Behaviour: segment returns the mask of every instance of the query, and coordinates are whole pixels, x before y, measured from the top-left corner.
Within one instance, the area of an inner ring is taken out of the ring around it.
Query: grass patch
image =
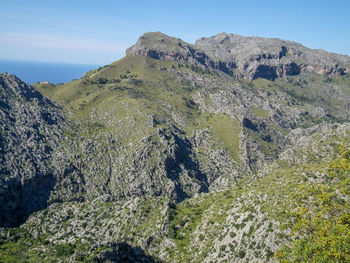
[[[239,140],[240,129],[238,121],[225,114],[216,114],[211,116],[209,120],[209,124],[210,124],[215,135],[219,137],[221,141],[221,146],[229,151],[234,159],[238,160],[238,154],[240,149],[239,146],[240,138]]]
[[[269,117],[269,113],[268,111],[261,108],[255,107],[251,107],[250,110],[255,116],[262,118],[267,118]]]

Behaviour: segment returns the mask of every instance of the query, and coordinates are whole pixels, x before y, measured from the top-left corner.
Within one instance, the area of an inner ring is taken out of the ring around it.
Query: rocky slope
[[[96,262],[116,261],[121,258],[141,262],[260,262],[273,261],[273,253],[289,240],[289,229],[279,229],[287,220],[286,210],[292,206],[293,192],[301,182],[312,182],[322,179],[327,161],[333,158],[339,146],[350,136],[350,92],[349,57],[309,49],[291,41],[232,35],[222,33],[210,38],[201,38],[193,45],[160,33],[146,33],[128,50],[125,58],[87,73],[80,79],[61,85],[37,83],[33,89],[13,76],[1,75],[1,168],[1,226],[6,227],[25,223],[16,229],[3,228],[0,232],[0,254],[10,262],[23,258],[27,261]]]
[[[56,169],[52,164],[52,153],[62,139],[62,130],[65,124],[65,118],[61,108],[57,106],[51,101],[43,96],[32,87],[18,79],[13,75],[9,75],[4,73],[0,75],[0,150],[1,154],[0,165],[0,226],[5,226],[16,225],[32,212],[45,207],[51,191],[54,186],[55,182],[54,174]]]

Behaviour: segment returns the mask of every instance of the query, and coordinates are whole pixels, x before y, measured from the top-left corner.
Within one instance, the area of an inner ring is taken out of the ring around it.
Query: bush
[[[75,249],[75,245],[69,244],[64,244],[60,245],[56,245],[56,256],[59,257],[69,257],[73,254],[74,254]]]
[[[239,258],[244,258],[246,254],[247,253],[243,250],[240,250],[238,254]]]
[[[324,182],[316,184],[302,184],[299,188],[295,197],[297,206],[291,214],[293,231],[292,237],[294,239],[289,246],[285,246],[280,250],[275,253],[275,258],[281,262],[350,262],[350,204],[348,201],[350,197],[350,149],[343,149],[341,152],[341,157],[331,162],[326,176]]]

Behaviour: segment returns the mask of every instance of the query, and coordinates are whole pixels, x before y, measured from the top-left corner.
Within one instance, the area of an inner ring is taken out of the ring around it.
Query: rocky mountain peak
[[[324,75],[344,75],[350,71],[350,57],[327,52],[323,50],[316,50],[310,49],[298,43],[277,38],[249,37],[234,34],[220,33],[214,36],[205,38],[199,38],[194,45],[185,42],[177,38],[168,36],[160,32],[154,33],[147,33],[140,37],[136,44],[127,50],[126,55],[144,56],[171,61],[177,61],[181,63],[188,63],[208,69],[221,71],[238,79],[244,78],[252,80],[257,78],[274,79],[280,77],[284,77],[288,75],[297,75],[304,71],[312,72]]]
[[[28,101],[29,100],[34,98],[39,99],[43,99],[43,96],[32,87],[19,79],[14,75],[11,75],[6,72],[0,74],[0,91],[1,89],[0,97],[0,101],[2,102],[7,101],[12,97],[17,97],[17,99],[24,99]]]
[[[254,79],[259,77],[271,79],[288,75],[296,75],[303,71],[309,71],[324,75],[332,75],[337,74],[342,75],[348,72],[350,68],[350,57],[339,55],[320,50],[314,50],[307,48],[300,44],[295,42],[283,40],[277,38],[247,37],[231,34],[221,33],[212,37],[197,39],[195,46],[203,50],[210,58],[219,60],[225,63],[230,63],[238,68],[243,77]]]
[[[182,63],[186,62],[194,64],[201,63],[199,64],[204,64],[203,61],[205,54],[201,51],[194,48],[194,46],[185,42],[180,39],[168,36],[160,32],[149,32],[151,33],[146,33],[140,37],[136,44],[126,50],[126,55],[143,56],[148,56],[157,59],[161,59],[169,61],[177,61]]]

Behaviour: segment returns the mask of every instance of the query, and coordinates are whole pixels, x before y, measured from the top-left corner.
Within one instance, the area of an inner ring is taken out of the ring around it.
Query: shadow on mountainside
[[[17,227],[26,221],[29,215],[34,212],[43,209],[47,206],[47,202],[54,187],[55,183],[55,179],[53,175],[38,175],[26,180],[21,183],[17,178],[12,178],[5,183],[1,182],[2,187],[0,194],[0,227]],[[1,181],[5,181],[2,177]]]
[[[163,262],[148,255],[147,256],[145,252],[142,248],[138,247],[133,247],[127,243],[123,242],[124,243],[117,243],[111,244],[109,248],[104,251],[100,252],[100,254],[93,260],[97,263],[122,263],[120,262],[127,263],[163,263]]]
[[[191,196],[184,192],[184,187],[181,181],[181,173],[185,170],[191,180],[193,185],[195,184],[199,184],[199,192],[208,192],[208,179],[204,173],[200,169],[198,161],[194,158],[191,143],[186,139],[181,137],[174,133],[171,134],[174,143],[173,154],[168,156],[165,161],[165,168],[167,173],[167,177],[175,182],[176,201],[180,202]],[[170,140],[170,137],[165,137],[169,140]]]

